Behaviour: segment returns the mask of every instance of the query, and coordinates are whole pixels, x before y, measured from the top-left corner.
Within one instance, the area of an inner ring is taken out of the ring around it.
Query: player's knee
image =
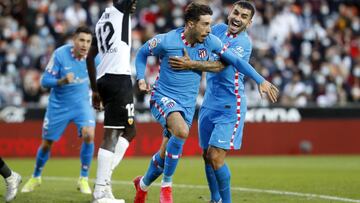
[[[224,161],[219,154],[213,151],[209,151],[206,155],[206,160],[207,158],[208,163],[210,163],[213,169],[217,170],[218,169],[224,164]]]
[[[183,139],[187,139],[189,132],[190,131],[186,128],[179,128],[181,129],[177,129],[175,133],[176,136],[181,138]]]
[[[130,127],[125,129],[125,133],[124,133],[123,137],[129,141],[130,142],[133,140],[136,135],[136,128],[134,127]]]
[[[82,133],[83,140],[87,143],[93,142],[94,140],[95,133],[95,129],[92,127],[85,127],[83,128],[81,133]]]
[[[54,141],[47,140],[43,140],[41,146],[41,148],[43,152],[47,152],[47,151],[51,150],[51,149],[53,142]]]

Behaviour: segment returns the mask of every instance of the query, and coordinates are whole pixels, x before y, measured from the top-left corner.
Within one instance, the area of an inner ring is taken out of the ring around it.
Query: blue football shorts
[[[169,137],[171,136],[170,132],[168,132],[166,124],[166,120],[167,116],[173,112],[180,112],[180,113],[189,127],[189,130],[191,127],[193,118],[195,111],[195,107],[183,107],[171,98],[164,96],[158,93],[157,93],[151,97],[150,104],[150,109],[152,114],[156,120],[160,123],[164,130],[163,132],[163,136]]]
[[[94,127],[96,123],[95,122],[95,112],[90,105],[90,103],[84,102],[83,105],[78,105],[75,107],[68,108],[60,107],[57,108],[49,107],[47,109],[43,123],[42,137],[47,140],[58,141],[61,137],[65,129],[70,122],[74,122],[77,127],[80,138],[81,136],[81,129],[84,127]]]
[[[198,125],[199,144],[202,149],[207,149],[210,145],[219,148],[227,150],[233,149],[237,150],[241,148],[243,133],[246,111],[246,102],[241,102],[240,112],[221,111],[210,109],[205,107],[201,107],[199,112]]]

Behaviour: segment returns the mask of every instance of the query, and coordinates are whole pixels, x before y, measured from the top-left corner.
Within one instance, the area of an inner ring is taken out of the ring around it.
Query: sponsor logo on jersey
[[[203,48],[202,48],[198,50],[198,54],[200,58],[205,58],[207,55],[207,50]]]
[[[240,46],[238,46],[234,48],[236,54],[237,53],[240,57],[244,57],[244,49]]]

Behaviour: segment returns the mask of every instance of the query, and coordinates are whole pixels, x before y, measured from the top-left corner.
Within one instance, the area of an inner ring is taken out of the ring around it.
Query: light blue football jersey
[[[76,105],[81,104],[81,102],[89,102],[89,80],[86,66],[86,62],[85,58],[79,60],[74,57],[72,52],[73,46],[68,44],[60,47],[55,50],[50,60],[42,77],[41,81],[41,85],[51,89],[49,100],[49,104],[48,108],[56,108],[61,106],[64,107],[73,107]],[[57,85],[57,80],[66,76],[65,75],[71,72],[74,74],[74,82],[69,84],[63,85],[61,86]],[[99,64],[99,59],[97,56],[96,61],[96,65]]]
[[[221,72],[217,73],[212,73],[208,72],[206,76],[207,81],[207,85],[205,93],[204,100],[202,106],[212,109],[217,110],[234,110],[238,104],[238,100],[237,97],[245,97],[244,90],[244,74],[238,71],[238,69],[232,65],[227,65]],[[248,35],[246,32],[242,32],[238,35],[233,35],[227,32],[227,24],[218,24],[212,27],[212,33],[220,39],[223,43],[228,45],[228,49],[230,49],[237,57],[242,59],[248,62],[249,61],[252,49],[252,45]]]
[[[153,91],[152,95],[160,94],[173,99],[177,103],[184,107],[191,107],[195,106],[201,78],[201,72],[188,70],[177,71],[172,69],[168,62],[170,57],[179,57],[183,56],[183,49],[186,49],[189,55],[192,60],[206,61],[210,59],[211,54],[220,50],[223,46],[221,42],[218,38],[211,34],[206,37],[203,43],[198,43],[191,46],[185,39],[183,33],[185,28],[178,28],[167,33],[158,35],[151,39],[143,45],[137,56],[136,65],[137,75],[137,79],[143,79],[144,77],[146,60],[147,56],[153,55],[159,57],[161,63],[159,76],[154,85]]]

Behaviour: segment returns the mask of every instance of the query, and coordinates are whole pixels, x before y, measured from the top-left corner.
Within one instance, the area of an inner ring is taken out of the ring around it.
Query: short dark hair
[[[74,35],[77,35],[81,33],[84,33],[92,35],[92,32],[90,28],[86,26],[81,26],[79,27],[75,30]]]
[[[232,5],[234,6],[238,5],[240,7],[251,11],[251,19],[254,16],[255,12],[255,6],[251,3],[248,1],[242,0],[240,0],[236,2]]]
[[[211,9],[208,5],[196,3],[192,2],[186,7],[184,15],[185,23],[192,21],[196,22],[200,20],[200,16],[203,15],[212,15],[213,13]]]

